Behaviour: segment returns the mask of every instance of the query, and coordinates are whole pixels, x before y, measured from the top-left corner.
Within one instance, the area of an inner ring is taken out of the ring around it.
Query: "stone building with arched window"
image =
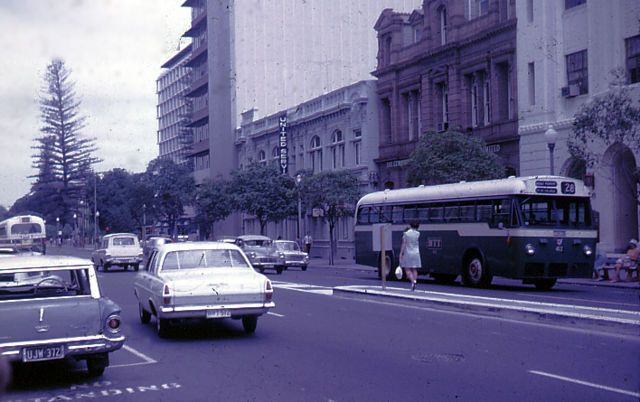
[[[637,0],[544,2],[517,0],[516,7],[518,25],[517,56],[520,156],[520,170],[523,175],[550,174],[553,159],[554,173],[577,178],[593,177],[593,207],[599,214],[600,243],[603,250],[609,252],[622,252],[631,238],[637,239],[639,234],[638,186],[630,174],[640,166],[640,155],[627,145],[619,143],[608,144],[595,142],[592,147],[599,159],[593,169],[588,169],[584,162],[573,159],[569,153],[567,142],[571,133],[575,115],[585,103],[611,90],[612,69],[623,68],[627,76],[626,86],[637,102],[640,95],[640,36],[637,31],[640,18],[640,4]],[[551,151],[545,134],[550,128],[558,134]]]
[[[313,174],[328,170],[348,170],[358,177],[362,194],[376,189],[378,179],[377,168],[374,162],[378,151],[378,109],[375,80],[364,80],[331,92],[293,107],[256,120],[257,109],[253,109],[242,113],[242,126],[235,131],[235,144],[240,169],[253,161],[279,166],[281,162],[281,151],[280,120],[286,115],[286,174],[295,177],[298,173]],[[265,234],[273,238],[295,239],[309,231],[314,239],[313,256],[329,256],[329,230],[318,210],[303,211],[299,236],[296,216],[278,224],[268,223]],[[353,258],[353,218],[349,217],[341,221],[336,227],[337,257]],[[260,226],[255,217],[244,215],[242,219],[242,233],[260,233]]]

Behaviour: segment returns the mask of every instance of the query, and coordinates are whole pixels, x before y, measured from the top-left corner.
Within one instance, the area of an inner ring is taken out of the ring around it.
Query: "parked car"
[[[100,248],[95,250],[92,254],[91,259],[98,271],[101,267],[103,271],[107,271],[111,266],[122,266],[126,271],[130,265],[136,272],[139,268],[139,264],[143,259],[143,251],[135,234],[127,233],[117,233],[115,234],[109,234],[104,236],[101,241]]]
[[[149,323],[152,315],[155,316],[156,330],[162,338],[169,333],[171,325],[185,319],[221,319],[226,318],[241,319],[244,330],[248,333],[253,333],[256,329],[258,317],[264,314],[275,305],[272,299],[273,289],[269,279],[253,270],[248,259],[239,247],[233,244],[218,242],[187,242],[161,245],[152,252],[148,263],[137,275],[134,281],[134,293],[138,300],[141,323]]]
[[[225,235],[223,236],[219,236],[215,238],[215,241],[227,243],[235,243],[236,239],[236,237],[234,236]]]
[[[292,267],[300,267],[304,271],[306,271],[309,262],[309,258],[308,253],[301,250],[297,242],[289,240],[275,240],[274,244],[277,250],[281,252],[285,255],[285,269]]]
[[[262,235],[241,235],[236,238],[236,243],[245,253],[249,258],[253,267],[262,273],[266,269],[275,269],[278,274],[281,274],[285,268],[286,262],[284,253],[278,251],[270,238]]]
[[[0,321],[2,325],[0,340],[0,355],[11,361],[27,363],[58,359],[85,360],[90,376],[100,376],[109,364],[109,353],[121,348],[125,341],[125,336],[120,333],[121,324],[120,307],[109,299],[101,295],[95,270],[90,260],[73,257],[34,255],[17,255],[10,258],[0,258]]]
[[[148,258],[152,250],[156,248],[162,244],[172,243],[173,241],[171,238],[162,236],[155,236],[149,238],[144,244],[143,251],[144,259]]]

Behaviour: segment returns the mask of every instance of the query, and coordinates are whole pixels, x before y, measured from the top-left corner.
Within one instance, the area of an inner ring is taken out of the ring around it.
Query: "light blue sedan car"
[[[109,362],[108,354],[122,347],[126,338],[120,331],[121,327],[120,308],[116,303],[101,295],[92,261],[73,257],[53,256],[29,256],[13,255],[0,257],[0,324],[0,355],[10,361],[20,361],[26,363],[67,358],[85,360],[89,374],[94,376],[102,375]]]

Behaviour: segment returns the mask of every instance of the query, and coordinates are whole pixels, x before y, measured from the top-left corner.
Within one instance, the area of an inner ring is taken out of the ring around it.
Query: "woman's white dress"
[[[405,248],[402,261],[399,262],[403,268],[421,268],[421,263],[419,245],[419,238],[420,234],[417,230],[409,229],[404,233],[403,237],[405,240]]]

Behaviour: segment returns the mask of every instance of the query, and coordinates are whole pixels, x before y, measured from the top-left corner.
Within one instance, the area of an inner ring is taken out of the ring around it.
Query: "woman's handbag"
[[[404,272],[401,266],[399,264],[398,266],[395,270],[395,275],[398,280],[400,280],[403,278],[404,274]]]

